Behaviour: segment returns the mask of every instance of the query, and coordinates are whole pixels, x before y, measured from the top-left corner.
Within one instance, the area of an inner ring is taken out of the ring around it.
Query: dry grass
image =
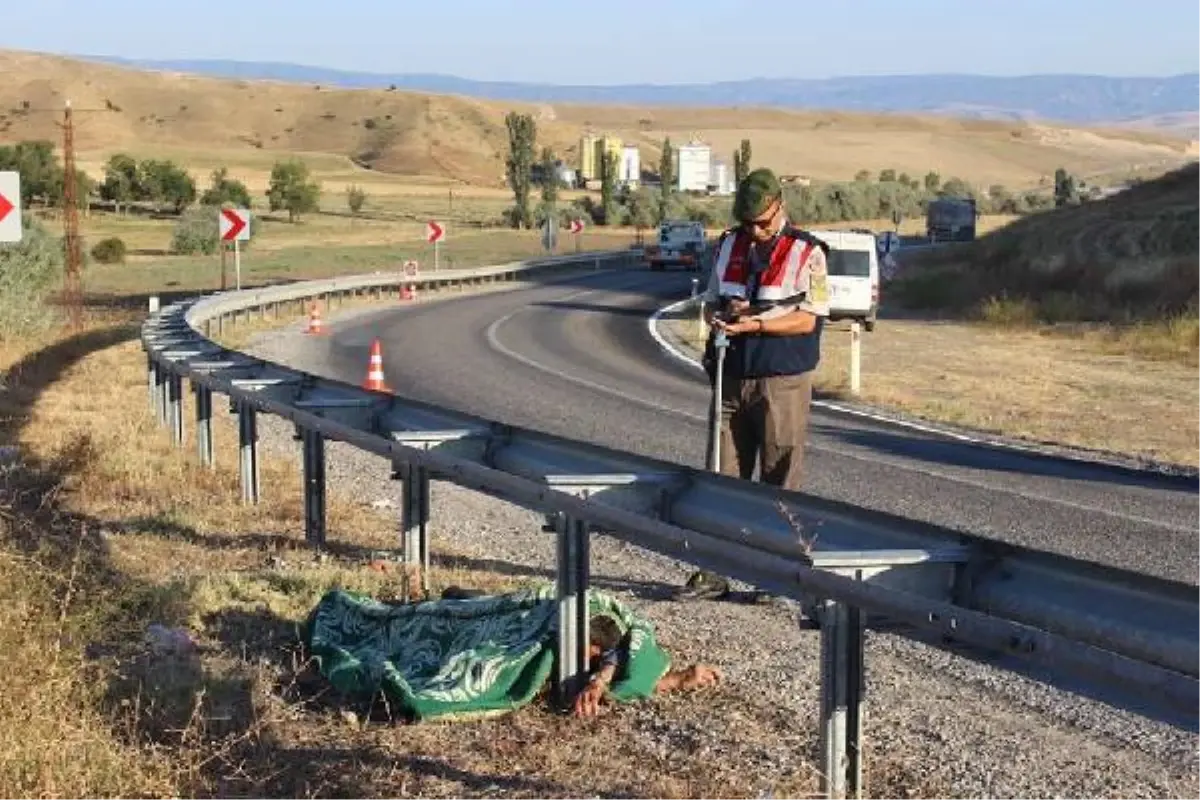
[[[701,755],[699,740],[665,749],[645,727],[656,715],[680,713],[688,703],[711,702],[728,711],[728,734],[751,750],[766,738],[792,735],[795,720],[736,692],[709,698],[669,697],[643,707],[623,707],[595,722],[580,723],[554,713],[541,701],[505,718],[469,724],[406,725],[389,722],[379,711],[329,694],[328,685],[303,663],[294,628],[328,587],[339,586],[400,598],[409,590],[394,561],[395,520],[360,498],[329,497],[329,550],[321,556],[303,546],[302,506],[296,462],[267,457],[262,462],[262,505],[239,505],[231,423],[224,414],[216,419],[217,470],[201,468],[189,449],[176,451],[146,409],[144,363],[131,324],[106,325],[68,342],[5,343],[2,364],[20,363],[1,398],[5,440],[21,446],[22,465],[4,472],[0,487],[5,523],[0,535],[0,584],[9,599],[0,615],[1,660],[10,692],[0,698],[0,793],[7,795],[336,796],[525,796],[613,794],[640,796],[756,796],[767,786],[775,794],[802,796],[813,793],[817,776],[806,765],[786,774],[759,777],[739,768],[739,745],[719,760]],[[518,586],[518,578],[466,569],[452,552],[436,551],[433,589],[452,583],[499,590]],[[153,623],[184,630],[194,646],[176,650],[147,647],[145,636]],[[888,787],[904,786],[903,772],[885,763]]]
[[[227,164],[233,174],[260,186],[273,158],[300,153],[320,171],[329,171],[332,189],[352,180],[383,197],[384,172],[502,189],[507,138],[502,117],[510,108],[536,114],[540,142],[573,159],[584,129],[609,132],[641,146],[643,163],[656,164],[664,135],[678,141],[699,135],[728,161],[742,137],[752,139],[756,163],[821,179],[849,179],[859,170],[895,169],[919,176],[932,169],[986,186],[995,183],[1027,188],[1051,177],[1058,165],[1084,176],[1138,168],[1166,169],[1195,154],[1192,143],[1147,132],[1083,130],[1034,125],[905,116],[710,108],[659,108],[501,103],[458,97],[372,90],[336,90],[299,84],[229,80],[144,71],[8,50],[0,54],[0,71],[18,78],[0,87],[0,133],[11,140],[32,136],[59,138],[51,114],[20,115],[23,100],[35,108],[60,109],[65,95],[78,107],[104,109],[109,102],[121,110],[88,115],[77,136],[88,169],[93,169],[110,153],[126,148],[145,158],[153,155],[178,157],[204,178],[213,165]],[[370,162],[372,170],[354,168],[350,157]]]
[[[913,309],[972,315],[1003,324],[1082,322],[1103,322],[1125,327],[1132,323],[1156,323],[1174,341],[1188,334],[1187,324],[1169,321],[1195,318],[1200,300],[1200,274],[1196,271],[1200,249],[1200,168],[1194,164],[1106,199],[1026,217],[970,243],[916,253],[903,259],[904,269],[884,290],[885,300]],[[1154,331],[1142,330],[1128,335],[1144,340]],[[1190,357],[1196,356],[1194,335]]]
[[[1031,440],[1129,454],[1191,466],[1200,466],[1200,438],[1196,414],[1200,396],[1194,365],[1176,360],[1146,360],[1144,351],[1162,340],[1150,334],[1117,334],[1105,329],[1091,330],[1073,338],[1054,332],[945,321],[881,320],[873,333],[863,334],[860,400],[933,420]],[[815,379],[818,391],[849,397],[849,337],[845,323],[829,326],[824,337],[822,359]],[[689,311],[686,321],[666,321],[678,341],[697,347],[694,311]]]

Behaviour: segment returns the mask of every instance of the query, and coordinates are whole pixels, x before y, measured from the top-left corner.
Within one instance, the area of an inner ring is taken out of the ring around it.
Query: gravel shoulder
[[[872,795],[1143,797],[1196,797],[1195,735],[889,633],[868,634],[867,784]],[[687,565],[600,535],[592,543],[594,585],[617,593],[655,622],[662,641],[679,663],[702,661],[719,666],[727,682],[716,694],[687,695],[619,710],[608,719],[650,750],[727,763],[730,769],[754,773],[759,794],[815,781],[818,640],[816,632],[801,630],[791,609],[782,605],[750,605],[728,602],[677,603],[659,598],[688,575]],[[553,577],[554,537],[541,531],[540,515],[451,484],[434,483],[432,530],[435,559],[442,563],[463,563],[528,578]],[[335,442],[328,450],[330,490],[370,502],[398,498],[385,461]],[[301,337],[298,324],[255,336],[248,349],[256,355],[317,373],[330,374],[324,345]],[[264,447],[278,455],[297,457],[290,430],[272,417],[260,421]],[[332,316],[333,324],[372,310],[362,309]]]

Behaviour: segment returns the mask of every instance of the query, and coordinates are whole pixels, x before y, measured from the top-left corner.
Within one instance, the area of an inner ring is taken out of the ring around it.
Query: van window
[[[870,277],[870,254],[866,251],[831,249],[827,258],[827,267],[829,276]]]

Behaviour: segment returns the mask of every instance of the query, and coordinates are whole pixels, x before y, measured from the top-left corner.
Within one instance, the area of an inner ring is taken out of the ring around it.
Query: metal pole
[[[241,276],[240,253],[240,247],[239,242],[235,237],[234,242],[234,253],[235,275],[235,285],[237,290],[241,290]]]
[[[212,390],[200,384],[193,384],[195,398],[197,443],[198,457],[202,465],[211,468],[214,464],[214,451],[212,433]]]
[[[415,467],[405,464],[397,464],[392,476],[401,480],[401,545],[405,566],[419,568],[422,592],[429,592],[430,553],[428,524],[430,516],[430,483],[428,471],[425,467]]]
[[[177,446],[182,446],[184,438],[184,427],[182,397],[182,377],[177,374],[170,374],[168,380],[168,416],[172,433],[173,443]]]
[[[558,700],[565,707],[583,687],[589,665],[588,646],[590,640],[588,595],[590,578],[590,545],[586,521],[561,514],[557,516],[557,591],[558,613],[558,663],[557,682]]]
[[[252,505],[259,503],[259,466],[257,456],[257,410],[247,404],[240,404],[237,409],[239,433],[239,471],[242,503]]]
[[[856,320],[851,322],[850,331],[850,392],[857,396],[861,390],[861,324]]]
[[[324,546],[326,530],[326,480],[325,445],[323,435],[318,431],[302,430],[300,436],[303,443],[303,468],[306,542],[312,547],[319,548]]]
[[[864,623],[862,611],[837,601],[825,600],[820,606],[821,646],[821,675],[820,708],[822,767],[821,772],[821,790],[827,798],[862,798],[862,717],[865,686],[864,651]]]
[[[720,473],[721,417],[723,401],[723,378],[725,354],[728,344],[728,338],[723,330],[717,330],[714,339],[714,345],[716,352],[716,364],[709,424],[709,444],[706,468],[711,472]]]

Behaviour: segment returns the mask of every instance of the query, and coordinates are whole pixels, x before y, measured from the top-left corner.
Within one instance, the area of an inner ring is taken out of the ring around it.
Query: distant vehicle
[[[975,239],[977,213],[975,200],[970,198],[948,197],[941,197],[931,201],[928,205],[926,219],[926,235],[931,242],[948,241],[970,241]]]
[[[676,221],[667,220],[660,225],[657,243],[647,247],[645,253],[646,260],[651,270],[663,270],[668,266],[681,266],[694,271],[699,270],[707,244],[704,225],[700,222],[682,220]]]
[[[830,298],[830,321],[849,319],[860,321],[868,332],[874,330],[880,299],[880,269],[876,237],[870,234],[850,231],[826,231],[816,230],[811,233],[826,242],[830,248],[827,263]]]

